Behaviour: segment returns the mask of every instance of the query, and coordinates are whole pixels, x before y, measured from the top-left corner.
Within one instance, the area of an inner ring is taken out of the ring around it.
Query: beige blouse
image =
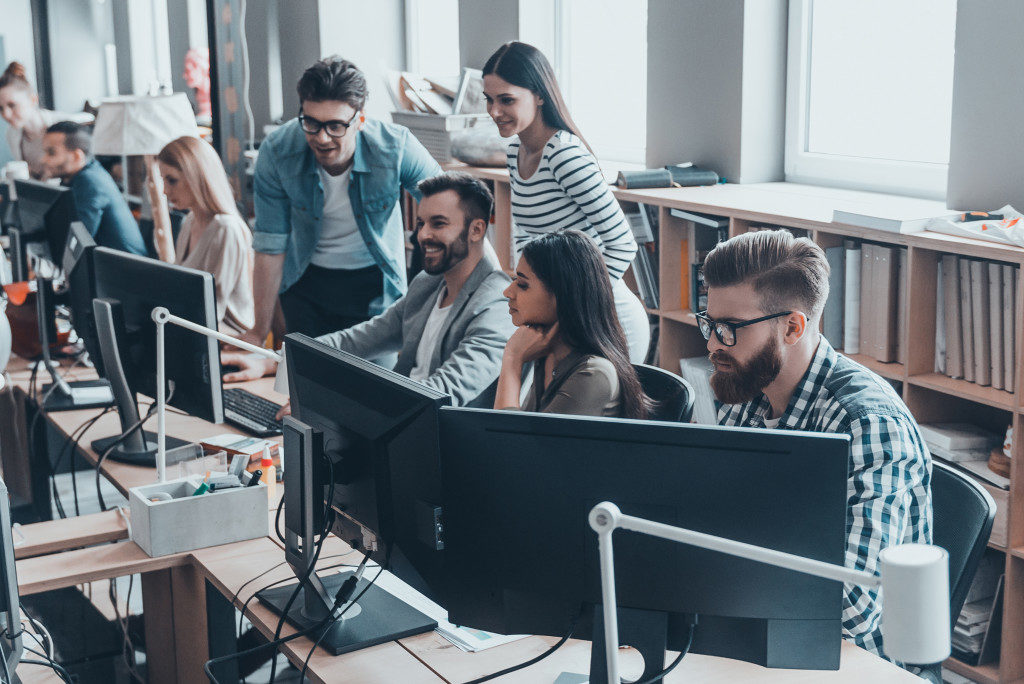
[[[252,232],[240,216],[228,214],[219,214],[211,221],[193,249],[189,250],[189,243],[193,228],[193,216],[190,212],[184,220],[176,242],[175,255],[177,264],[211,273],[215,278],[216,303],[220,331],[230,334],[239,334],[249,329],[254,325]]]
[[[6,132],[6,139],[14,161],[25,161],[29,167],[30,177],[38,179],[44,177],[46,170],[43,161],[43,139],[46,128],[60,121],[73,121],[77,123],[88,123],[94,120],[91,114],[83,113],[69,114],[44,109],[40,109],[44,127],[44,132],[35,137],[27,136],[23,129],[8,128]]]
[[[549,383],[544,383],[544,358],[534,362],[533,381],[523,405],[523,410],[534,412],[611,417],[622,417],[619,381],[613,365],[604,357],[571,354],[556,365]]]

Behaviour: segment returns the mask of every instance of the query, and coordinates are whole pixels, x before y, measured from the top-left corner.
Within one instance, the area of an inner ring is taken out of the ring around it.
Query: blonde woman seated
[[[626,338],[617,318],[611,281],[600,252],[592,240],[579,230],[567,230],[538,237],[524,246],[513,281],[505,291],[512,319],[517,328],[505,347],[494,408],[538,412],[642,419],[646,417],[650,403],[629,360]],[[524,403],[520,406],[521,379],[524,364],[533,363],[533,381]]]
[[[214,274],[219,325],[222,332],[237,335],[251,328],[254,323],[252,233],[236,208],[231,188],[219,158],[211,146],[198,138],[182,137],[167,144],[157,157],[164,184],[164,192],[171,206],[179,210],[188,211],[175,244],[175,263]]]

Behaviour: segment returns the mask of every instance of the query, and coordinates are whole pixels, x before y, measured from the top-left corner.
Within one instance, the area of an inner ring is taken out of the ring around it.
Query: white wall
[[[4,63],[0,65],[0,73],[10,61],[20,61],[24,66],[34,84],[35,66],[32,21],[30,0],[3,0],[2,17],[0,21],[0,35],[3,39]],[[6,142],[7,124],[0,118],[0,165],[4,164],[12,158]]]
[[[366,75],[369,92],[366,111],[369,116],[388,121],[393,107],[385,87],[384,72],[388,69],[405,70],[405,10],[403,0],[375,0],[369,3],[362,0],[319,0],[320,51],[322,56],[336,54],[356,64]],[[289,88],[289,79],[283,78],[284,88]]]
[[[51,75],[54,98],[54,108],[59,111],[70,112],[81,111],[85,101],[89,100],[96,104],[107,95],[105,45],[114,42],[113,16],[110,3],[81,2],[81,0],[50,0],[48,4],[49,31],[51,54]]]

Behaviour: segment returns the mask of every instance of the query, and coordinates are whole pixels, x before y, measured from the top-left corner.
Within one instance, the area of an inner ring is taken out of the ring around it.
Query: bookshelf
[[[1024,265],[1024,249],[930,232],[900,234],[832,223],[832,211],[837,208],[885,212],[887,207],[905,208],[912,199],[786,183],[759,184],[640,190],[612,190],[625,209],[638,202],[658,207],[659,307],[647,311],[660,322],[659,366],[679,373],[679,359],[706,354],[706,344],[698,330],[688,297],[684,298],[682,265],[692,263],[696,225],[671,214],[673,208],[729,218],[729,237],[762,227],[783,228],[808,237],[824,248],[842,245],[846,237],[907,248],[907,266],[901,273],[907,293],[907,303],[899,329],[905,363],[882,363],[862,353],[850,357],[893,383],[919,422],[970,422],[1001,434],[1012,423],[1015,435],[1024,435],[1024,356],[1020,332],[1024,327],[1024,281],[1016,289],[1014,392],[1008,392],[935,373],[937,268],[943,254]],[[1006,509],[1005,544],[989,543],[1005,557],[1005,579],[1000,661],[975,667],[952,659],[945,664],[950,670],[984,684],[1024,680],[1024,440],[1018,437],[1014,445],[1009,490],[996,497],[997,505]],[[496,200],[496,218],[492,237],[504,266],[511,270],[511,221],[509,180],[505,169],[458,167],[493,183]],[[941,203],[919,200],[920,206],[940,214],[945,209]],[[682,253],[686,239],[690,254]]]

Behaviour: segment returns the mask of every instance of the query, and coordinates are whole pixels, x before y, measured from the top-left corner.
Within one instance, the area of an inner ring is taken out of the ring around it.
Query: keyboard
[[[224,412],[226,421],[258,437],[268,437],[282,434],[282,423],[274,418],[281,406],[271,401],[239,388],[223,389]]]

